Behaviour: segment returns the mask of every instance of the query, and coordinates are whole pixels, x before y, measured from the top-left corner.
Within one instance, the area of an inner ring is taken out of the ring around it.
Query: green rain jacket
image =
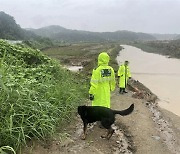
[[[118,71],[119,81],[119,87],[122,88],[126,88],[127,82],[129,78],[130,76],[131,78],[131,75],[129,67],[124,65],[124,64],[120,66]]]
[[[92,102],[92,106],[102,106],[110,108],[110,91],[113,91],[115,88],[115,76],[114,71],[112,67],[108,66],[109,60],[110,59],[108,54],[105,52],[103,52],[99,54],[98,59],[98,67],[95,69],[93,69],[91,80],[90,82],[91,86],[89,90],[89,94],[93,94],[94,95],[94,99]]]

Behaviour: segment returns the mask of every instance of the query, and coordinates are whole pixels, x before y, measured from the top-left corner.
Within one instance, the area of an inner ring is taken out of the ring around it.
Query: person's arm
[[[119,79],[120,75],[120,67],[119,65],[118,73],[117,74]]]
[[[110,88],[112,92],[113,90],[114,92],[116,83],[115,78],[115,74],[113,68],[111,68],[112,73],[110,83]]]
[[[90,100],[93,100],[95,93],[96,95],[96,91],[98,84],[99,79],[98,81],[98,75],[97,70],[93,70],[91,78],[90,85],[89,94]]]
[[[128,78],[131,79],[131,73],[129,67],[129,65],[127,70],[128,70],[127,74],[128,72]]]
[[[123,75],[123,68],[124,67],[120,66],[118,72],[118,77],[124,76]]]

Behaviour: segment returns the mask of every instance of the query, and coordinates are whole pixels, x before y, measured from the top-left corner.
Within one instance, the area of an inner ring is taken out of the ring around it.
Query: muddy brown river
[[[138,48],[132,46],[124,45],[123,44],[124,49],[122,50],[117,58],[118,63],[121,64],[126,60],[130,61],[129,67],[130,67],[131,72],[134,79],[138,80],[149,88],[152,92],[156,94],[160,100],[159,103],[160,106],[176,114],[176,115],[180,116],[180,59],[168,58],[166,56],[150,53],[145,52]]]

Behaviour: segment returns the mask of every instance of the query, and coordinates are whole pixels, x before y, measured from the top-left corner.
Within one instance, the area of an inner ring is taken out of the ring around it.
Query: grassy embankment
[[[147,52],[161,54],[161,55],[165,55],[169,57],[178,58],[180,58],[180,40],[174,40],[170,41],[157,41],[141,42],[136,42],[129,44],[135,46],[142,49],[143,50]]]
[[[103,51],[105,51],[109,53],[110,57],[110,61],[109,65],[111,65],[117,72],[118,66],[117,67],[116,57],[117,55],[121,49],[121,48],[118,43],[84,43],[82,44],[73,44],[68,46],[60,47],[55,47],[44,50],[43,53],[44,53],[49,56],[58,60],[64,65],[81,65],[84,67],[82,71],[82,74],[86,74],[90,75],[92,71],[93,68],[97,67],[97,58],[99,53]]]
[[[62,68],[56,60],[51,59],[40,52],[40,51],[29,48],[23,45],[11,45],[4,41],[0,40],[0,94],[1,92],[0,103],[1,109],[0,116],[0,147],[7,145],[13,147],[16,151],[21,148],[22,145],[26,145],[27,141],[33,139],[43,140],[47,137],[52,137],[56,130],[64,121],[68,121],[71,119],[71,115],[78,105],[86,99],[88,90],[87,77],[83,74],[89,74],[96,63],[97,55],[103,50],[108,51],[111,56],[110,65],[118,67],[115,58],[121,48],[116,44],[77,44],[69,46],[48,49],[45,53],[53,57],[60,59],[61,62],[65,64],[72,64],[72,61],[83,64],[84,68],[82,74],[75,74]],[[4,148],[11,150],[9,147],[3,147],[0,151]]]
[[[7,145],[13,147],[16,151],[21,148],[21,146],[26,144],[28,140],[34,139],[41,140],[46,139],[46,137],[51,137],[56,132],[56,128],[60,126],[65,121],[69,121],[71,113],[76,110],[77,105],[78,105],[85,100],[87,91],[87,84],[82,80],[78,80],[78,76],[60,67],[59,63],[42,54],[40,51],[29,48],[23,45],[11,45],[0,39],[0,147]]]

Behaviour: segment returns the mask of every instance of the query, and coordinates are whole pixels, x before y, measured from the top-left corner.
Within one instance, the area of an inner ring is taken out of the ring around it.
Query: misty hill
[[[177,34],[150,34],[153,36],[158,40],[170,40],[177,39],[175,38],[179,35]],[[180,39],[180,36],[179,37]]]
[[[40,37],[47,37],[53,40],[63,41],[72,42],[92,42],[113,41],[124,41],[149,40],[155,40],[157,39],[153,36],[149,34],[143,33],[138,33],[127,31],[106,32],[92,32],[79,30],[75,30],[67,29],[63,27],[54,25],[37,29],[23,29],[18,25],[13,17],[3,12],[0,12],[0,38],[5,39],[16,40],[43,39]]]
[[[139,33],[128,31],[123,30],[123,31],[110,32],[106,32],[98,33],[100,36],[107,40],[118,41],[124,40],[125,41],[129,41],[142,40],[146,41],[149,40],[156,40],[156,38],[149,34],[144,33],[140,33],[139,31]]]
[[[180,35],[178,35],[173,39],[178,40],[180,39]]]
[[[36,38],[37,36],[33,33],[30,31],[25,30],[20,27],[16,22],[13,17],[1,11],[0,14],[0,38],[4,39],[17,40],[22,40],[32,38]]]
[[[169,57],[179,58],[180,60],[180,39],[178,40],[163,40],[165,41],[160,40],[144,42],[141,41],[141,42],[136,41],[131,44],[132,45],[142,49],[142,50],[153,53],[156,53],[168,56]]]
[[[83,31],[73,30],[67,29],[60,26],[52,25],[53,26],[49,26],[37,29],[29,29],[37,35],[44,37],[49,37],[51,39],[55,40],[68,41],[72,42],[87,41],[91,41],[95,42],[100,41],[106,41],[103,38],[96,35],[92,32]]]
[[[85,41],[94,41],[92,42],[101,41],[126,41],[145,40],[155,40],[157,39],[153,36],[149,34],[143,33],[138,33],[127,31],[106,32],[93,32],[77,30],[66,29],[66,28],[60,26],[52,25],[53,26],[49,26],[37,29],[30,29],[31,31],[40,36],[47,37],[51,38],[49,39],[57,40],[74,42]]]
[[[41,35],[48,37],[51,33],[51,35],[59,33],[67,32],[70,30],[63,27],[54,25],[46,27],[45,27],[38,29],[31,29],[33,28],[28,29],[26,29],[34,32],[38,35],[43,36]]]

